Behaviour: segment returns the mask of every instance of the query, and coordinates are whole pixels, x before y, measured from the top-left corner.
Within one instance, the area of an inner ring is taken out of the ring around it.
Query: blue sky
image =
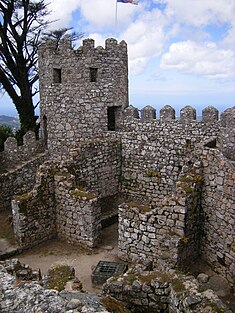
[[[227,108],[235,105],[235,0],[140,0],[138,5],[117,3],[117,23],[115,23],[116,0],[66,0],[66,6],[64,0],[50,0],[50,7],[52,11],[51,19],[57,19],[54,28],[72,26],[77,31],[84,32],[84,38],[89,37],[95,39],[96,45],[104,45],[105,38],[114,37],[120,41],[124,39],[128,45],[129,67],[129,85],[130,103],[139,108],[149,105],[154,106],[159,111],[166,103],[171,105],[178,111],[186,105],[191,105],[197,109],[198,115],[201,115],[201,110],[207,106],[212,105],[222,111]],[[14,108],[4,95],[0,100],[0,114],[15,114]]]

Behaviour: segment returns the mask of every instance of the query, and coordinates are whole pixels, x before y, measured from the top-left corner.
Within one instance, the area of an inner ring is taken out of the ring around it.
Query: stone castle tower
[[[50,152],[56,153],[72,145],[75,138],[83,134],[95,133],[111,131],[118,129],[123,110],[128,106],[128,69],[127,46],[124,40],[118,44],[115,39],[107,39],[105,43],[105,48],[101,47],[94,48],[94,40],[90,39],[85,39],[82,46],[76,50],[72,49],[70,41],[66,40],[62,40],[57,48],[54,42],[49,41],[41,46],[39,52],[39,57],[41,113],[43,128],[42,135],[47,142],[48,148]]]

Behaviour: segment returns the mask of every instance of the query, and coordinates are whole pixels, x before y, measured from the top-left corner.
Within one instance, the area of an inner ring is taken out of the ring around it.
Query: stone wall
[[[204,122],[197,121],[191,117],[195,111],[192,107],[187,107],[181,110],[181,116],[180,120],[169,119],[169,112],[172,113],[172,108],[168,106],[161,109],[161,116],[159,120],[152,119],[153,115],[143,115],[144,108],[141,113],[145,118],[138,119],[134,117],[136,112],[134,108],[129,107],[126,112],[131,110],[132,116],[127,116],[123,124],[122,145],[122,191],[137,199],[150,202],[154,205],[174,190],[176,182],[183,166],[185,166],[196,146],[200,143],[207,142],[217,137],[219,130],[219,123],[215,115],[214,121],[208,119],[208,112],[203,114]],[[209,108],[210,113],[214,113],[215,109]],[[146,110],[150,111],[149,105]],[[149,116],[148,120],[145,119]]]
[[[56,236],[56,216],[55,207],[54,184],[54,175],[50,164],[45,163],[37,172],[36,183],[32,191],[16,196],[12,202],[12,207],[14,231],[17,240],[21,247],[30,247],[38,244]]]
[[[176,186],[176,192],[170,196],[167,196],[155,206],[140,205],[136,203],[132,202],[119,206],[119,256],[126,260],[147,260],[157,262],[160,260],[172,267],[179,265],[184,268],[196,260],[200,253],[200,247],[203,224],[202,225],[200,198],[200,188],[202,181],[202,176],[199,175],[200,169],[193,169],[193,174],[181,176]]]
[[[71,149],[69,154],[70,162],[70,171],[74,174],[79,185],[86,188],[90,192],[95,194],[100,198],[101,198],[117,194],[119,191],[119,183],[121,172],[121,162],[122,156],[121,143],[120,139],[108,134],[99,138],[85,139],[77,142],[77,148]]]
[[[224,111],[221,115],[221,138],[223,149],[223,154],[229,159],[233,161],[235,161],[235,107],[234,107]]]
[[[15,197],[12,202],[13,222],[15,235],[21,247],[30,247],[57,236],[67,241],[79,244],[83,244],[89,247],[95,246],[99,240],[101,226],[100,211],[96,196],[84,190],[76,188],[75,178],[64,165],[60,165],[55,162],[49,162],[43,164],[37,173],[36,183],[33,189],[26,193]]]
[[[128,104],[128,69],[127,50],[126,43],[123,41],[118,44],[115,39],[107,39],[105,43],[105,48],[101,47],[94,47],[94,40],[90,39],[85,39],[82,46],[78,50],[73,50],[69,41],[62,41],[57,48],[53,42],[47,42],[40,47],[39,54],[40,88],[40,104],[43,129],[41,134],[47,142],[50,153],[59,155],[67,153],[67,148],[72,144],[76,138],[82,134],[104,132],[111,130],[118,129],[123,110]]]
[[[14,226],[15,232],[21,246],[30,246],[46,240],[53,236],[57,236],[66,241],[93,247],[99,242],[101,229],[101,217],[102,202],[105,197],[116,196],[119,190],[119,181],[121,162],[121,155],[120,140],[109,138],[101,138],[95,140],[79,141],[77,149],[70,150],[70,159],[62,162],[49,161],[42,165],[37,174],[37,182],[33,190],[23,195],[19,195],[13,203]]]
[[[27,192],[32,189],[35,183],[35,178],[37,170],[40,164],[44,162],[48,155],[42,153],[34,157],[30,160],[25,162],[21,162],[17,165],[16,165],[10,170],[0,175],[0,211],[11,210],[11,201],[14,195],[18,195]]]
[[[235,171],[234,162],[225,157],[216,149],[210,149],[208,148],[203,150],[203,158],[204,188],[202,194],[202,205],[206,215],[205,233],[206,233],[202,248],[204,257],[225,277],[226,277],[231,284],[235,284],[235,236],[234,227],[235,205],[235,191],[234,187],[235,175]]]
[[[31,131],[28,131],[23,137],[23,145],[19,146],[18,147],[16,138],[12,137],[8,137],[4,144],[4,151],[0,152],[0,173],[2,173],[6,172],[10,169],[14,168],[15,165],[21,163],[19,162],[24,162],[30,160],[38,154],[44,152],[44,144],[42,140],[36,140],[35,133]]]
[[[212,290],[200,290],[197,280],[193,277],[177,273],[173,270],[163,271],[136,271],[132,269],[119,278],[112,277],[103,286],[103,293],[122,301],[131,312],[136,313],[180,313],[184,312],[187,313],[191,312],[198,313],[210,313],[223,312],[232,313],[215,294]]]
[[[55,177],[55,186],[56,208],[56,217],[57,233],[58,237],[67,241],[67,242],[81,244],[92,248],[99,242],[101,229],[101,209],[97,202],[97,198],[96,195],[90,193],[80,188],[76,188],[75,177],[67,172],[58,172]]]

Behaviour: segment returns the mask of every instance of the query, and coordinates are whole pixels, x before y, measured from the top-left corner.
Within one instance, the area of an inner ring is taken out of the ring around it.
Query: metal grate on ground
[[[101,285],[105,283],[107,279],[113,276],[115,276],[123,274],[127,269],[127,264],[122,262],[121,262],[100,261],[99,261],[92,273],[91,278],[93,284],[96,285]]]

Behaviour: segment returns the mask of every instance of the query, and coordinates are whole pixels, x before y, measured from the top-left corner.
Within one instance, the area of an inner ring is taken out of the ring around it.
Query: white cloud
[[[165,12],[172,24],[172,28],[168,35],[182,37],[186,40],[194,40],[198,39],[200,41],[208,40],[213,37],[213,28],[211,28],[211,33],[207,32],[205,27],[216,25],[219,27],[229,27],[228,34],[224,33],[224,40],[220,44],[220,45],[234,50],[235,44],[235,22],[234,18],[235,14],[235,0],[186,0],[153,0],[154,3],[166,4]]]
[[[124,40],[128,43],[129,70],[130,74],[137,75],[143,72],[147,65],[149,60],[154,57],[159,56],[162,52],[165,40],[164,32],[164,28],[166,21],[162,13],[158,10],[152,10],[154,11],[143,13],[138,16],[136,20],[127,27],[125,31],[119,34],[118,39],[119,41]],[[89,37],[95,39],[95,44],[104,46],[104,42],[108,35],[96,33],[90,33]]]
[[[203,26],[207,25],[211,23],[217,23],[219,24],[230,23],[233,21],[235,13],[235,1],[233,0],[186,0],[188,1],[182,0],[164,0],[167,5],[167,14],[168,14],[181,22],[191,25],[198,26]]]
[[[90,24],[99,28],[101,28],[108,25],[109,26],[113,24],[114,26],[115,14],[115,3],[114,1],[104,0],[81,0],[81,7],[80,5],[81,13],[82,17]]]
[[[215,43],[204,43],[200,44],[190,41],[183,42],[174,43],[170,46],[169,51],[162,56],[161,63],[161,67],[167,69],[175,69],[184,73],[193,74],[206,77],[210,79],[219,79],[224,80],[231,79],[235,79],[235,53],[231,50],[219,49]]]
[[[166,5],[162,12],[160,9],[150,9],[147,1],[141,1],[138,6],[118,3],[118,15],[117,32],[115,32],[115,14],[116,0],[67,0],[65,5],[65,0],[51,0],[50,8],[54,11],[52,19],[59,19],[55,27],[64,27],[68,26],[72,18],[72,14],[77,11],[79,17],[77,22],[80,26],[79,31],[91,32],[89,37],[94,38],[97,45],[104,45],[105,38],[110,37],[115,37],[120,40],[124,40],[128,43],[129,65],[130,73],[135,75],[143,72],[151,59],[159,57],[167,46],[172,38],[181,38],[178,40],[183,40],[170,45],[169,52],[164,54],[160,65],[164,68],[170,68],[179,70],[185,73],[200,75],[210,78],[228,79],[234,77],[234,53],[232,52],[235,42],[235,24],[233,20],[235,15],[235,0],[152,0],[153,2]],[[206,31],[205,26],[217,24],[217,26],[230,25],[230,28],[224,36],[224,40],[216,44],[202,42],[213,39]]]
[[[114,30],[115,30],[116,5],[116,0],[80,0],[81,4],[80,5],[80,10],[82,18],[88,23],[88,29],[92,29],[98,31],[102,31],[105,27],[109,27]],[[141,5],[137,6],[128,4],[117,3],[117,26],[119,29],[124,26],[131,23],[133,15],[140,10]]]
[[[50,0],[48,6],[49,11],[51,11],[50,20],[55,21],[52,25],[51,23],[51,28],[55,29],[58,28],[68,27],[72,19],[72,13],[80,7],[81,0],[66,0],[66,4],[64,0]]]
[[[159,10],[153,10],[153,11],[146,13],[141,14],[136,21],[131,24],[124,32],[119,35],[120,38],[125,40],[128,44],[129,63],[130,73],[136,75],[141,73],[146,67],[150,58],[158,56],[162,53],[162,51],[166,38],[164,32],[164,28],[166,24],[166,20],[162,14]]]
[[[227,48],[233,49],[234,51],[235,43],[235,22],[233,22],[232,26],[231,26],[226,35],[222,43],[223,46]]]

